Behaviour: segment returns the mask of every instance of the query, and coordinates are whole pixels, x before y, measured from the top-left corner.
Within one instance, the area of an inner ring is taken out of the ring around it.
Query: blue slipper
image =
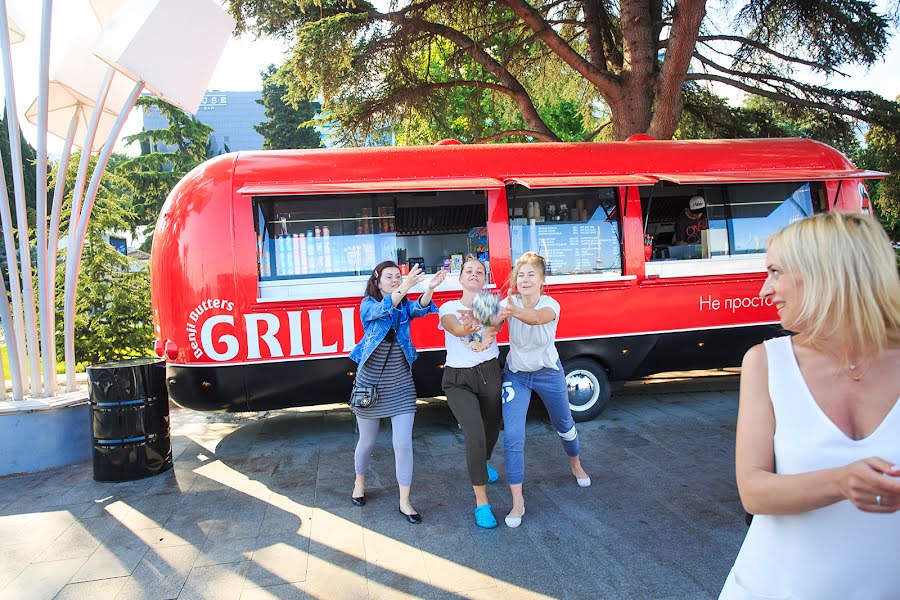
[[[487,473],[488,477],[487,479],[488,483],[493,483],[499,480],[499,475],[498,471],[489,465],[487,465]]]
[[[476,524],[480,527],[489,529],[497,527],[498,523],[492,512],[490,503],[485,505],[479,506],[474,510]]]

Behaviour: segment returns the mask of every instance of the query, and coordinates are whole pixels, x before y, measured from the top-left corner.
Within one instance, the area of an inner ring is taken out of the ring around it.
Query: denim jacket
[[[392,300],[389,294],[381,301],[375,300],[372,296],[367,296],[362,300],[360,308],[360,317],[364,328],[363,339],[353,348],[349,357],[362,366],[387,334],[392,325],[396,325],[397,335],[397,344],[402,350],[410,366],[416,359],[418,355],[411,341],[410,328],[410,323],[413,318],[424,316],[431,313],[437,313],[438,309],[433,301],[426,307],[422,307],[418,300],[410,300],[395,308],[392,304]]]

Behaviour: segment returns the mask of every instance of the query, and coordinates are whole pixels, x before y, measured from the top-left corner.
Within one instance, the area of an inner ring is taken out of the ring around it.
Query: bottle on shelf
[[[326,272],[332,272],[332,260],[330,242],[330,231],[328,226],[323,226],[322,228],[324,267]]]
[[[276,259],[275,263],[276,271],[276,276],[286,275],[286,262],[284,256],[284,233],[279,233],[275,239],[275,249]]]
[[[298,238],[299,256],[300,270],[301,274],[308,274],[307,246],[307,241],[304,233],[299,233]]]
[[[284,250],[286,261],[286,275],[295,275],[297,272],[294,261],[292,240],[292,236],[286,233],[284,236]]]
[[[302,262],[300,252],[300,238],[299,234],[293,234],[290,239],[291,245],[293,264],[294,269],[293,270],[295,275],[303,274]]]
[[[309,229],[306,232],[306,238],[307,260],[309,273],[316,273],[315,265],[316,255],[316,251],[313,230]]]
[[[322,234],[321,227],[317,225],[314,229],[316,260],[315,265],[317,274],[323,272],[324,260],[322,244]]]

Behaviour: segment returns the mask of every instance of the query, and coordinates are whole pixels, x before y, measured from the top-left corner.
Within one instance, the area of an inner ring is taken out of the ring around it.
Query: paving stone
[[[290,535],[262,536],[257,538],[250,565],[246,576],[248,581],[247,586],[253,586],[257,587],[299,582],[306,579],[308,558],[309,538],[301,535]]]
[[[0,590],[4,589],[14,579],[39,556],[47,544],[44,542],[27,542],[23,543],[0,545]]]
[[[117,578],[67,584],[53,600],[114,600],[122,589],[128,577],[121,577]]]
[[[118,528],[110,534],[99,548],[92,554],[71,579],[71,583],[75,583],[116,577],[129,576],[142,559],[148,548],[148,544],[143,540],[127,529]]]
[[[193,568],[177,598],[186,600],[239,600],[245,583],[245,575],[250,564],[249,560],[244,562],[213,565]]]
[[[309,598],[316,598],[319,596],[312,596],[305,591],[302,586],[302,582],[298,583],[284,584],[262,587],[246,588],[241,592],[240,600],[303,600]],[[329,594],[330,597],[337,598],[345,597],[337,594],[333,595]]]
[[[207,539],[194,563],[194,567],[201,567],[222,564],[235,563],[252,560],[254,550],[258,547],[256,538],[237,538],[233,539],[217,540]]]
[[[121,598],[131,600],[165,600],[178,597],[197,557],[199,551],[194,547],[189,545],[160,548],[154,548],[147,551],[122,588],[119,594]]]
[[[117,522],[109,517],[95,517],[76,521],[44,550],[33,562],[48,562],[81,557],[87,558],[94,553],[104,540],[117,527]]]
[[[367,564],[364,560],[346,552],[312,542],[310,546],[306,580],[295,585],[314,598],[341,598],[345,599],[368,598]]]
[[[49,600],[55,597],[65,586],[73,575],[85,561],[85,557],[45,563],[33,563],[28,566],[10,583],[0,592],[0,600]]]

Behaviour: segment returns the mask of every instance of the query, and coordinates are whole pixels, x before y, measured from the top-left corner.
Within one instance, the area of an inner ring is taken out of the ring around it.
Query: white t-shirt
[[[479,326],[479,330],[461,338],[453,335],[448,331],[444,330],[447,353],[446,366],[453,368],[470,368],[499,356],[499,349],[495,339],[483,350],[478,350],[482,345],[482,333],[483,327]],[[445,302],[439,309],[439,316],[453,315],[459,318],[458,311],[471,310],[458,300]],[[438,328],[443,329],[440,323]]]
[[[560,314],[560,304],[550,296],[542,295],[533,309],[537,310],[548,307],[555,311],[556,317],[552,322],[541,325],[528,325],[515,318],[507,318],[507,324],[509,328],[510,350],[507,356],[506,364],[512,372],[533,372],[545,368],[557,369],[557,363],[559,356],[555,346],[555,337]],[[517,294],[509,297],[519,307],[523,306],[521,299]],[[501,306],[506,306],[508,298],[501,301]]]

